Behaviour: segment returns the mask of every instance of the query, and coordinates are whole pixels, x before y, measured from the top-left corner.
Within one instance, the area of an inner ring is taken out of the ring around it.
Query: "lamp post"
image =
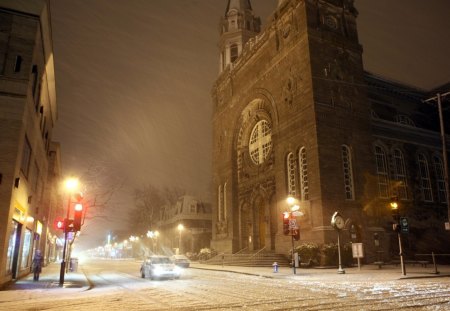
[[[396,233],[397,232],[399,247],[399,252],[400,260],[402,275],[405,276],[406,274],[405,263],[404,261],[402,248],[401,233],[400,216],[399,211],[398,198],[394,196],[391,200],[390,205],[392,213],[392,216],[395,221],[393,225],[393,229]]]
[[[65,187],[68,191],[68,195],[67,214],[64,229],[64,245],[62,258],[60,271],[60,275],[59,286],[63,286],[64,282],[65,271],[66,261],[66,255],[67,241],[68,235],[67,220],[69,219],[70,215],[71,196],[74,190],[76,190],[78,186],[78,179],[74,178],[68,178],[65,183]]]
[[[182,243],[180,242],[182,242],[181,238],[182,236],[182,232],[184,229],[184,228],[183,224],[179,224],[177,228],[179,232],[179,243],[178,247],[179,245],[178,250],[180,255],[181,253],[181,247]]]
[[[152,251],[154,254],[156,249],[157,237],[159,236],[159,232],[157,231],[151,231],[149,230],[146,235],[147,235],[148,238],[151,239],[152,247]]]
[[[440,126],[440,133],[442,144],[442,152],[444,171],[444,180],[446,195],[446,202],[448,211],[447,226],[450,227],[450,195],[449,174],[449,170],[447,158],[446,140],[444,126],[444,120],[442,106],[442,99],[448,96],[450,96],[450,92],[447,92],[443,94],[439,93],[435,96],[423,101],[424,102],[436,101],[437,103],[439,116]]]
[[[296,225],[296,220],[293,216],[294,212],[298,212],[299,208],[299,207],[296,203],[297,200],[292,196],[288,196],[286,200],[290,209],[289,215],[290,217],[289,232],[290,230],[292,249],[292,254],[291,258],[293,270],[293,274],[296,274],[296,265],[294,251],[294,246],[295,248],[294,241],[294,230],[299,230],[297,223]]]

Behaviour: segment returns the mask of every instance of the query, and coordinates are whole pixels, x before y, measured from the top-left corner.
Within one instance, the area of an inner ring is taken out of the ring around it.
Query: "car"
[[[171,259],[166,256],[150,256],[145,259],[142,264],[140,270],[142,279],[148,277],[152,280],[156,278],[160,279],[165,278],[176,279],[180,278],[181,274],[181,268],[175,265]]]
[[[173,255],[171,258],[172,260],[175,264],[176,265],[183,268],[188,268],[190,265],[190,261],[186,256],[182,255]]]

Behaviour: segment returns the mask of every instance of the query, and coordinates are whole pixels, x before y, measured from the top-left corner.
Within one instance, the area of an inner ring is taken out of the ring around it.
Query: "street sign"
[[[289,219],[289,229],[293,230],[298,229],[298,227],[296,219]]]
[[[400,217],[400,221],[401,231],[403,233],[409,233],[409,226],[408,221],[406,217]]]
[[[353,258],[363,258],[364,256],[363,243],[352,243],[352,252]]]

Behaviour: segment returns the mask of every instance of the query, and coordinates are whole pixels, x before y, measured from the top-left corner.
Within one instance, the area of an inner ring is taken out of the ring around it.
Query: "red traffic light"
[[[288,212],[284,212],[283,215],[283,234],[285,235],[289,235],[290,233],[290,226],[289,222],[290,218],[290,213]]]
[[[64,219],[62,218],[56,218],[54,222],[54,225],[55,229],[62,230],[64,230],[65,226]]]
[[[79,203],[76,203],[74,207],[74,214],[73,225],[74,231],[80,231],[82,223],[83,205]]]

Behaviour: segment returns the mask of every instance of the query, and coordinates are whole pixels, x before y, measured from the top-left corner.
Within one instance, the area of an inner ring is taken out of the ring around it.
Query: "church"
[[[299,211],[291,214],[300,232],[300,243],[335,244],[339,232],[342,242],[363,242],[366,261],[373,261],[380,250],[386,257],[398,255],[397,233],[393,231],[394,220],[391,214],[390,200],[398,200],[399,212],[409,223],[402,236],[406,254],[447,251],[450,234],[443,225],[448,221],[448,198],[447,157],[440,132],[440,120],[436,105],[424,101],[450,89],[450,84],[424,91],[365,72],[362,58],[363,48],[358,40],[357,23],[358,12],[352,0],[281,0],[263,30],[260,18],[255,16],[250,0],[227,0],[226,11],[220,21],[219,54],[220,73],[212,88],[213,110],[213,233],[211,245],[217,252],[232,253],[247,251],[263,251],[288,254],[292,246],[291,236],[283,234],[283,213],[292,211],[293,206],[286,198],[293,198]],[[345,221],[341,229],[331,226],[331,218],[337,211]],[[443,120],[450,120],[449,110],[443,110]],[[444,132],[450,133],[448,123]],[[448,145],[449,135],[445,136]]]

